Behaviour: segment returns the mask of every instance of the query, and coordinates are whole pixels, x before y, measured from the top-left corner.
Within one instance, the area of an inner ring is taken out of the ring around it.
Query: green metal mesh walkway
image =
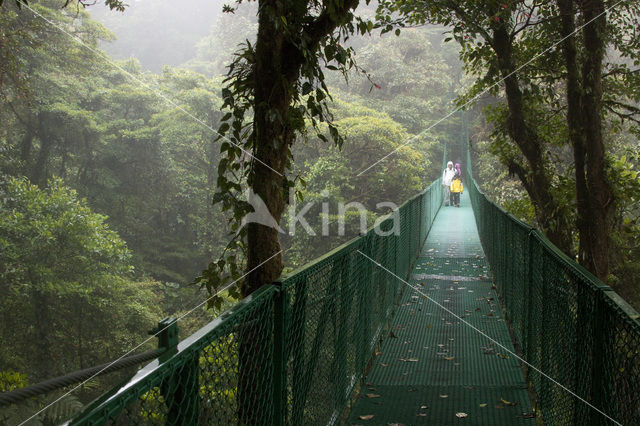
[[[411,288],[407,288],[391,325],[391,332],[385,339],[366,379],[366,387],[362,389],[350,415],[349,424],[418,424],[441,425],[465,424],[484,425],[534,425],[535,420],[522,415],[532,411],[527,386],[517,360],[494,345],[485,337]],[[464,193],[460,207],[442,207],[413,270],[410,282],[427,295],[511,350],[513,346],[496,295],[488,278],[489,274],[468,195]]]

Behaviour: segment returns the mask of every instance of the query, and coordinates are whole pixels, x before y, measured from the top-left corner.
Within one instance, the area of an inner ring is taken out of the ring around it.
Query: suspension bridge
[[[398,208],[400,235],[387,232],[394,226],[390,217],[379,226],[383,232],[368,232],[274,283],[267,284],[182,342],[177,342],[176,321],[161,322],[160,356],[136,372],[129,380],[100,397],[67,423],[73,425],[130,424],[163,424],[176,425],[221,424],[328,425],[332,424],[529,425],[640,424],[640,326],[637,313],[606,286],[554,247],[541,233],[516,219],[485,198],[472,177],[468,152],[461,207],[445,207],[439,180]]]

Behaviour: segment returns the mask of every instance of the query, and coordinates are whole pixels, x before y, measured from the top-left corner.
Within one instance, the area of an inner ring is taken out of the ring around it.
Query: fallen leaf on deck
[[[388,367],[388,364],[382,363],[380,363],[380,366],[383,367]]]
[[[422,409],[428,409],[429,407],[425,405],[423,405],[419,408]]]
[[[464,418],[468,417],[468,414],[463,412],[458,412],[457,414],[456,412],[456,417],[460,418]]]
[[[440,396],[439,394],[440,398],[446,398],[449,396],[446,394],[440,394]]]
[[[481,403],[483,404],[479,404],[480,409],[481,408],[484,408],[489,404],[485,403]]]
[[[444,357],[445,360],[450,361],[454,359],[454,357],[452,356],[450,357]]]
[[[417,413],[416,416],[421,417],[425,417],[428,415],[425,413]]]
[[[519,403],[517,401],[513,402],[508,401],[502,398],[500,399],[503,404],[510,406],[515,406]]]
[[[502,405],[495,405],[494,409],[495,408],[498,409],[502,409],[505,407]]]
[[[427,329],[432,327],[434,325],[432,324],[428,324],[424,327],[426,328],[427,328]]]
[[[370,420],[374,418],[374,416],[373,414],[369,414],[367,415],[363,415],[359,416],[359,419],[364,420]]]
[[[522,416],[518,416],[526,419],[531,418],[535,418],[536,416],[534,412],[529,412],[527,413],[523,413]]]
[[[370,393],[369,393],[365,395],[369,398],[379,398],[380,396],[381,395]]]

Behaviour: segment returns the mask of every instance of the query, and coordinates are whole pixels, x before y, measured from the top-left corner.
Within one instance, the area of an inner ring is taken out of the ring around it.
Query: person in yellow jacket
[[[456,173],[451,184],[450,189],[450,205],[454,205],[458,208],[460,205],[460,196],[463,192],[463,185],[461,181],[460,176]]]

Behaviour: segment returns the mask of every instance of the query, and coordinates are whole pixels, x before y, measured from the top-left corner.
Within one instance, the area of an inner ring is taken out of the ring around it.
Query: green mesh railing
[[[482,244],[495,279],[499,296],[516,340],[526,360],[620,423],[626,425],[640,425],[640,324],[637,320],[639,315],[610,288],[562,253],[538,231],[521,222],[488,200],[471,176],[471,161],[467,153],[466,179]],[[613,424],[610,420],[530,368],[527,377],[535,392],[543,421],[549,425],[574,425]]]
[[[373,229],[274,284],[266,285],[178,345],[173,352],[147,365],[125,383],[104,395],[72,420],[71,424],[293,424],[330,424],[338,422],[343,416],[352,396],[368,366],[403,288],[402,283],[369,260],[367,256],[401,277],[407,277],[442,203],[441,183],[437,180],[426,190],[405,203],[398,210],[400,229],[399,235],[393,234],[393,218],[389,217],[381,223],[378,233]]]

